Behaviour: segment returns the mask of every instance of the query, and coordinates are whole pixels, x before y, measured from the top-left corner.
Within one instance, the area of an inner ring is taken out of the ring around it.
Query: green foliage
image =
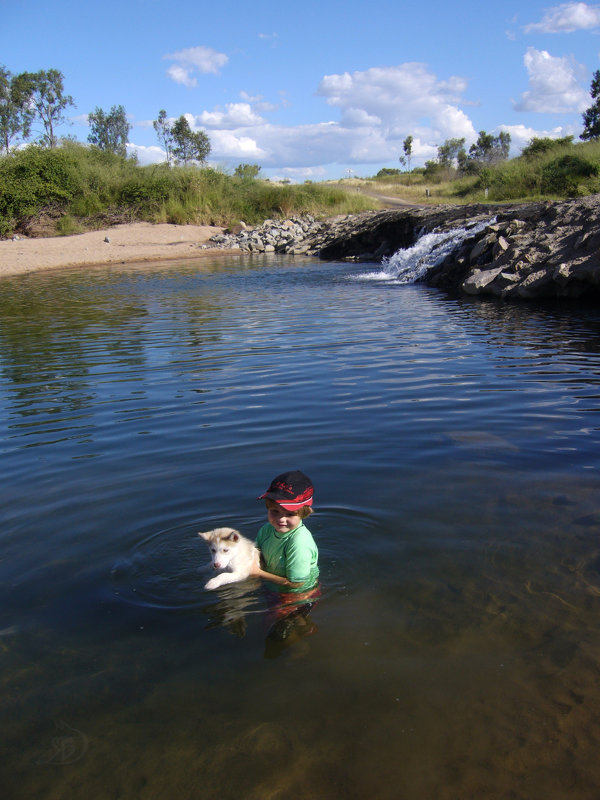
[[[530,159],[547,154],[551,150],[555,150],[559,148],[563,148],[570,147],[573,143],[574,138],[572,134],[565,137],[553,139],[547,137],[541,138],[532,138],[529,143],[522,151],[521,155],[526,159]]]
[[[77,168],[77,161],[68,149],[60,149],[53,151],[33,145],[0,159],[0,233],[10,229],[11,223],[36,213],[43,207],[64,207],[82,190],[81,177]]]
[[[443,168],[439,162],[435,160],[429,160],[425,162],[423,171],[423,175],[427,180],[436,182],[442,179],[441,173]]]
[[[29,137],[33,118],[33,110],[29,101],[28,85],[24,80],[22,75],[12,76],[10,72],[6,67],[0,66],[0,149],[8,153],[13,140],[25,140]]]
[[[227,225],[242,218],[249,224],[258,223],[269,217],[308,213],[316,215],[352,213],[373,208],[373,202],[366,197],[324,184],[311,184],[282,186],[263,181],[241,180],[210,168],[186,167],[170,167],[166,164],[142,167],[109,151],[72,142],[66,142],[53,150],[33,145],[0,158],[0,236],[7,234],[41,212],[49,210],[58,215],[57,232],[66,234],[85,228],[104,227],[109,219],[138,219],[167,222]]]
[[[443,145],[438,147],[438,161],[441,167],[448,169],[452,167],[464,153],[465,137],[461,138],[454,138],[446,140]]]
[[[401,170],[394,168],[383,168],[376,174],[376,178],[383,178],[401,175]]]
[[[186,165],[192,161],[197,161],[203,163],[209,155],[211,148],[209,139],[204,131],[193,132],[186,117],[182,114],[175,122],[172,127],[172,133],[174,142],[173,153],[177,162]]]
[[[65,120],[64,112],[68,106],[74,106],[73,98],[69,95],[64,94],[64,76],[56,68],[35,73],[26,72],[19,75],[21,91],[27,96],[30,105],[35,111],[33,117],[42,123],[45,132],[40,140],[41,144],[51,148],[57,147],[58,141],[54,129]]]
[[[580,136],[581,140],[590,140],[600,138],[600,69],[594,73],[590,92],[594,103],[584,112],[583,117],[584,130]]]
[[[165,109],[160,109],[157,120],[153,120],[153,126],[158,138],[159,142],[163,147],[165,151],[167,163],[170,167],[173,157],[173,150],[174,142],[172,129],[170,124],[168,121]]]
[[[476,174],[486,167],[508,160],[510,148],[511,138],[510,133],[502,131],[496,136],[489,134],[484,131],[480,131],[477,142],[470,146],[468,156],[462,156],[459,160],[459,166],[462,172],[466,174]]]
[[[543,168],[541,186],[542,192],[556,194],[576,195],[580,184],[587,179],[598,176],[600,166],[579,155],[571,154],[565,154],[547,163]]]
[[[126,147],[131,127],[127,120],[126,113],[123,105],[112,106],[108,114],[98,107],[88,115],[88,121],[90,125],[90,133],[87,140],[100,149],[114,153],[122,157],[126,157],[127,153]]]
[[[256,164],[251,164],[243,163],[238,165],[235,169],[234,173],[235,177],[242,179],[256,179],[260,173],[261,167]]]

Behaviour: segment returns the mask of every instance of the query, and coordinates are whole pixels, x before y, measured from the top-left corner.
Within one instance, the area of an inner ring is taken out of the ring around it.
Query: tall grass
[[[462,203],[485,202],[510,202],[545,199],[562,199],[600,193],[600,141],[569,143],[562,142],[534,156],[522,156],[482,169],[477,176],[460,176],[456,170],[440,170],[434,174],[428,174],[422,169],[394,176],[382,176],[371,180],[382,194],[388,194],[423,203],[456,202]]]
[[[33,146],[0,158],[0,237],[21,228],[36,215],[50,211],[56,219],[56,233],[69,233],[106,225],[110,218],[158,222],[227,225],[241,220],[254,225],[266,219],[311,213],[318,216],[357,212],[377,206],[369,197],[348,192],[344,187],[323,184],[279,185],[256,179],[233,177],[211,168],[180,167],[170,168],[166,165],[140,166],[130,160],[73,142],[68,142],[53,151]]]

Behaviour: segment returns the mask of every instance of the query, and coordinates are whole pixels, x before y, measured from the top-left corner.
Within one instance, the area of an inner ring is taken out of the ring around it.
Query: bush
[[[597,176],[599,171],[598,165],[581,156],[568,154],[559,157],[549,162],[542,169],[542,180],[541,187],[543,192],[572,195],[577,194],[579,184],[585,180]]]
[[[106,225],[107,217],[188,223],[227,225],[241,219],[250,224],[262,222],[265,218],[298,214],[342,214],[374,208],[374,203],[366,197],[321,184],[290,185],[282,186],[259,180],[229,176],[215,169],[191,167],[169,167],[165,164],[142,167],[130,159],[74,142],[65,142],[57,149],[31,147],[0,157],[0,236],[6,235],[31,218],[50,208],[58,214],[57,233],[67,233]]]

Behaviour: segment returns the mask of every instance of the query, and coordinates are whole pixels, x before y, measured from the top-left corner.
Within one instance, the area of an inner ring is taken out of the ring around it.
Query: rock
[[[422,234],[462,228],[467,232],[455,249],[421,279],[426,284],[449,292],[521,300],[537,298],[583,298],[596,301],[600,298],[600,195],[552,203],[544,202],[496,206],[490,205],[413,207],[337,217],[322,222],[308,216],[277,221],[267,219],[260,227],[221,234],[212,238],[211,243],[220,247],[236,248],[244,252],[262,252],[317,256],[323,259],[357,261],[379,261],[413,245]],[[470,234],[471,227],[479,233]]]
[[[495,280],[498,275],[502,272],[502,267],[495,268],[497,269],[483,270],[475,269],[462,284],[461,288],[464,293],[471,295],[483,294],[487,286]]]

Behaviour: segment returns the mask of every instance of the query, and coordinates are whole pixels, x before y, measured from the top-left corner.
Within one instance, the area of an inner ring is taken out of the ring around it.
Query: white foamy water
[[[476,235],[494,221],[491,219],[474,225],[456,228],[444,232],[423,234],[411,248],[399,249],[392,257],[382,259],[382,269],[374,272],[366,272],[351,277],[356,280],[362,280],[385,281],[400,284],[408,284],[416,282],[425,276],[429,270],[438,265],[449,254],[460,247],[467,238]]]

